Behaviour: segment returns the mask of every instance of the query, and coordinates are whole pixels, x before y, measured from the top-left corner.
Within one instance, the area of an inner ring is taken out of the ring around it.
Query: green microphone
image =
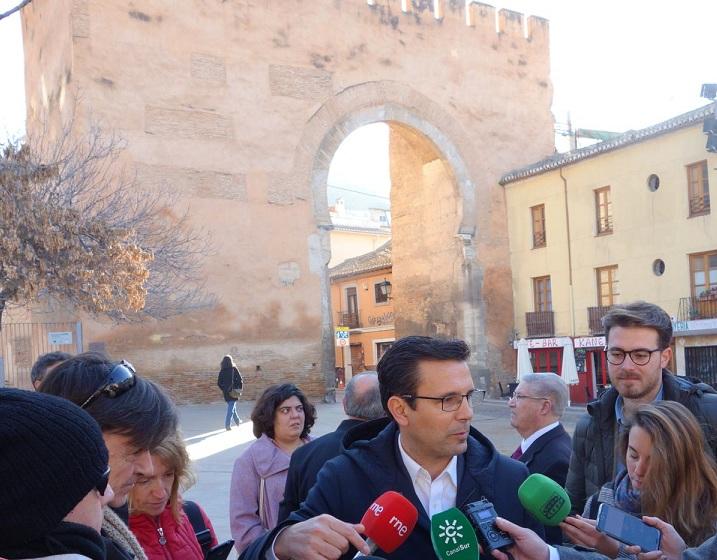
[[[536,473],[529,476],[521,485],[518,490],[518,497],[524,508],[528,511],[541,523],[548,526],[556,526],[569,515],[571,508],[571,502],[565,490],[553,480],[544,475]]]
[[[475,532],[466,516],[458,508],[452,508],[431,517],[431,539],[434,551],[440,560],[477,560],[479,556],[478,544]]]

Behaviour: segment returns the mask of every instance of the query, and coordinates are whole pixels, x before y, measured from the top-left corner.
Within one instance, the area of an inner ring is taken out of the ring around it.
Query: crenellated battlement
[[[424,17],[429,16],[435,23],[441,23],[446,17],[459,17],[465,21],[466,26],[487,32],[492,32],[498,35],[504,35],[518,37],[529,41],[547,44],[549,36],[549,23],[547,19],[531,15],[526,18],[524,14],[507,9],[496,10],[492,5],[470,0],[365,0],[368,6],[375,9],[385,8],[390,10],[393,5],[400,6],[400,16],[407,17]],[[399,24],[399,15],[392,15],[392,25],[395,29]]]

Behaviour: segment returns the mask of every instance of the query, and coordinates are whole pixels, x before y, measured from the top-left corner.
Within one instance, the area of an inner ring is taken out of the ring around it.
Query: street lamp
[[[377,284],[377,285],[382,296],[383,296],[388,300],[392,299],[391,296],[392,289],[392,285],[390,281],[384,279],[383,281]]]

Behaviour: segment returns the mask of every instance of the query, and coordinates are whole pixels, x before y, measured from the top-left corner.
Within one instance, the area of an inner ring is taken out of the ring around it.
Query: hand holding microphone
[[[369,507],[362,518],[361,523],[365,529],[364,533],[368,538],[366,542],[372,553],[379,549],[390,554],[404,543],[413,530],[418,518],[418,512],[415,506],[398,492],[388,491],[377,498]],[[367,556],[359,552],[354,558]]]
[[[518,497],[523,507],[533,515],[541,524],[549,526],[557,526],[569,515],[571,508],[571,502],[565,490],[553,480],[544,475],[536,473],[528,476],[518,489]]]

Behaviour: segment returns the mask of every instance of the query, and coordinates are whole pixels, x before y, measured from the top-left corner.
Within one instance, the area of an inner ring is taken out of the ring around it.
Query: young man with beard
[[[717,395],[711,387],[703,383],[694,383],[683,377],[675,376],[666,368],[671,359],[672,324],[669,315],[658,306],[641,300],[630,304],[613,306],[603,319],[609,375],[612,386],[598,399],[588,404],[587,414],[580,419],[573,434],[573,445],[566,485],[566,489],[571,500],[573,512],[582,513],[586,498],[599,491],[603,484],[613,479],[622,465],[622,460],[614,454],[616,435],[640,404],[661,400],[674,400],[686,406],[697,418],[703,429],[706,441],[713,454],[717,451]]]
[[[102,530],[109,560],[146,559],[142,548],[127,527],[128,513],[126,504],[128,496],[138,477],[138,472],[153,473],[150,452],[165,439],[176,432],[178,419],[176,409],[168,397],[158,385],[137,376],[133,366],[126,361],[112,362],[102,354],[86,353],[69,358],[54,368],[45,378],[38,390],[68,399],[85,410],[99,424],[105,444],[109,452],[110,484],[114,492],[114,498],[105,509]]]

